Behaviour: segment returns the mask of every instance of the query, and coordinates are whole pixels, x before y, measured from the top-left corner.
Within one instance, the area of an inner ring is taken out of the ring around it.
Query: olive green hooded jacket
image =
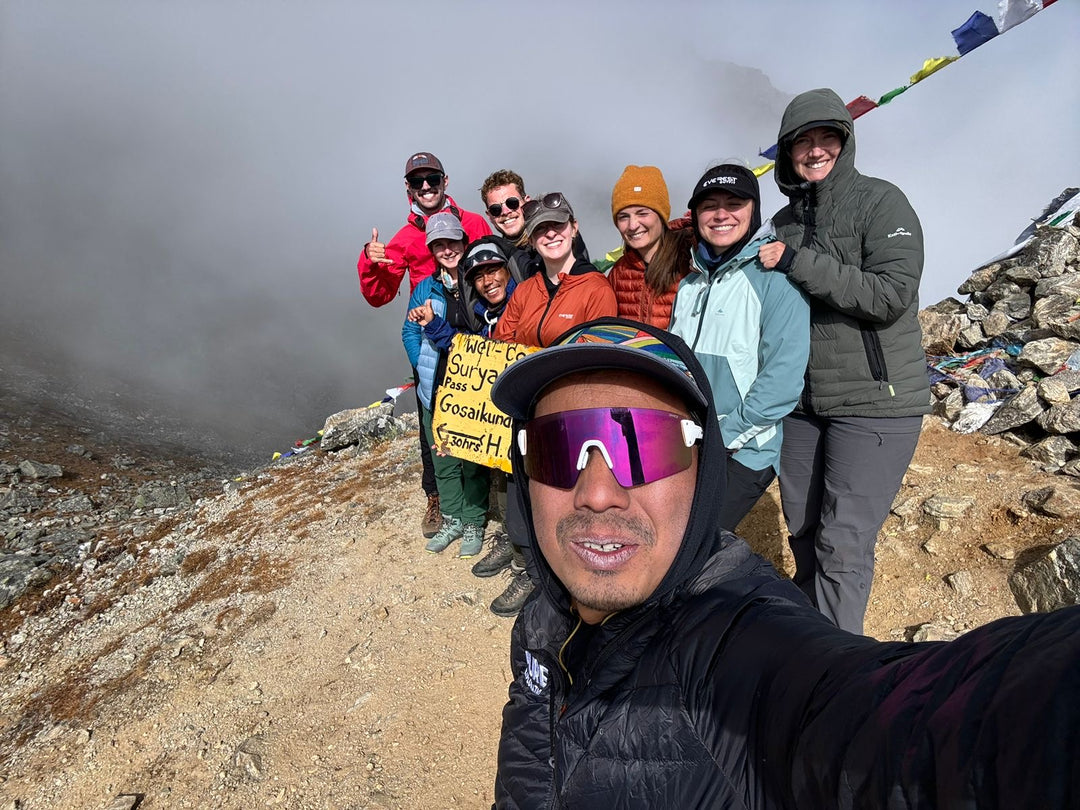
[[[918,319],[918,289],[924,260],[922,231],[919,220],[904,194],[892,183],[860,174],[855,168],[855,142],[852,118],[841,99],[830,89],[816,89],[798,95],[786,108],[779,131],[775,179],[790,202],[773,218],[778,238],[796,253],[785,257],[786,273],[811,297],[811,347],[800,409],[815,415],[887,417],[920,415],[929,412],[929,387]],[[804,182],[794,171],[789,148],[796,132],[810,122],[832,122],[847,135],[830,175],[820,182]]]

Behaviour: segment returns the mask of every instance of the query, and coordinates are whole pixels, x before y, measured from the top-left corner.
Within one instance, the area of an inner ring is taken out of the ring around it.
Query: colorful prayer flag
[[[760,156],[764,157],[769,160],[775,160],[777,155],[778,148],[778,144],[775,144],[758,153]]]
[[[1038,0],[1000,0],[998,4],[997,25],[999,32],[1003,33],[1018,24],[1029,18],[1042,9],[1044,4]]]
[[[959,53],[961,57],[993,38],[999,35],[999,30],[992,19],[980,11],[976,11],[959,27],[951,32]]]
[[[772,170],[775,164],[775,161],[771,161],[768,163],[751,169],[756,177],[760,177]]]
[[[882,106],[888,103],[896,97],[903,93],[909,88],[905,85],[888,92],[881,97],[877,102],[878,106]]]
[[[864,95],[860,95],[845,106],[851,114],[854,120],[877,106],[876,102]],[[766,157],[775,158],[775,154]]]
[[[949,56],[947,57],[939,57],[926,59],[921,69],[910,77],[909,86],[917,83],[928,77],[939,70],[957,60],[960,56]]]

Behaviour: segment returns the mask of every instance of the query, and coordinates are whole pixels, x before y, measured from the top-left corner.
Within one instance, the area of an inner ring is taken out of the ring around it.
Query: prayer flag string
[[[1032,17],[1036,13],[1053,4],[1057,0],[999,0],[996,18],[992,18],[977,10],[960,26],[951,32],[959,55],[927,58],[920,69],[909,78],[909,83],[885,93],[876,101],[862,94],[845,105],[854,120],[873,109],[886,105],[915,85],[994,38]],[[769,161],[751,170],[759,178],[774,168],[778,150],[778,143],[757,153]]]

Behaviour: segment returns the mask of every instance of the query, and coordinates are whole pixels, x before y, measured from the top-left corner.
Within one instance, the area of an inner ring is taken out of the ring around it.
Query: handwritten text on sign
[[[497,375],[514,361],[539,349],[518,344],[497,341],[473,335],[459,334],[454,337],[448,358],[444,379],[436,394],[432,425],[433,441],[438,451],[465,460],[510,472],[511,419],[492,404],[490,397],[491,388]]]

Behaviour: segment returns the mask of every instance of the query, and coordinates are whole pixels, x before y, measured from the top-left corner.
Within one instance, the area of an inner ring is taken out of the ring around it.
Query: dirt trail
[[[88,577],[78,583],[85,597],[6,617],[0,668],[0,808],[105,808],[119,793],[140,795],[140,808],[243,808],[490,807],[500,712],[507,691],[510,622],[491,615],[486,608],[506,580],[473,578],[467,561],[424,553],[417,529],[424,504],[419,489],[414,436],[381,445],[366,454],[311,455],[245,479],[233,493],[204,500],[136,551],[136,572],[122,590]],[[1005,580],[1019,560],[998,559],[982,549],[987,542],[1008,542],[1022,558],[1076,530],[1076,525],[1029,514],[1018,506],[1023,491],[1046,485],[1071,486],[1070,480],[1038,473],[1012,446],[984,437],[958,436],[930,418],[898,503],[959,490],[977,500],[970,515],[945,525],[917,513],[890,517],[883,534],[866,630],[880,639],[903,638],[914,625],[936,621],[958,632],[1017,610]],[[776,491],[772,490],[742,527],[756,549],[787,567]],[[961,598],[942,579],[959,570],[970,571],[976,588]],[[183,557],[171,576],[160,566],[166,553]]]

